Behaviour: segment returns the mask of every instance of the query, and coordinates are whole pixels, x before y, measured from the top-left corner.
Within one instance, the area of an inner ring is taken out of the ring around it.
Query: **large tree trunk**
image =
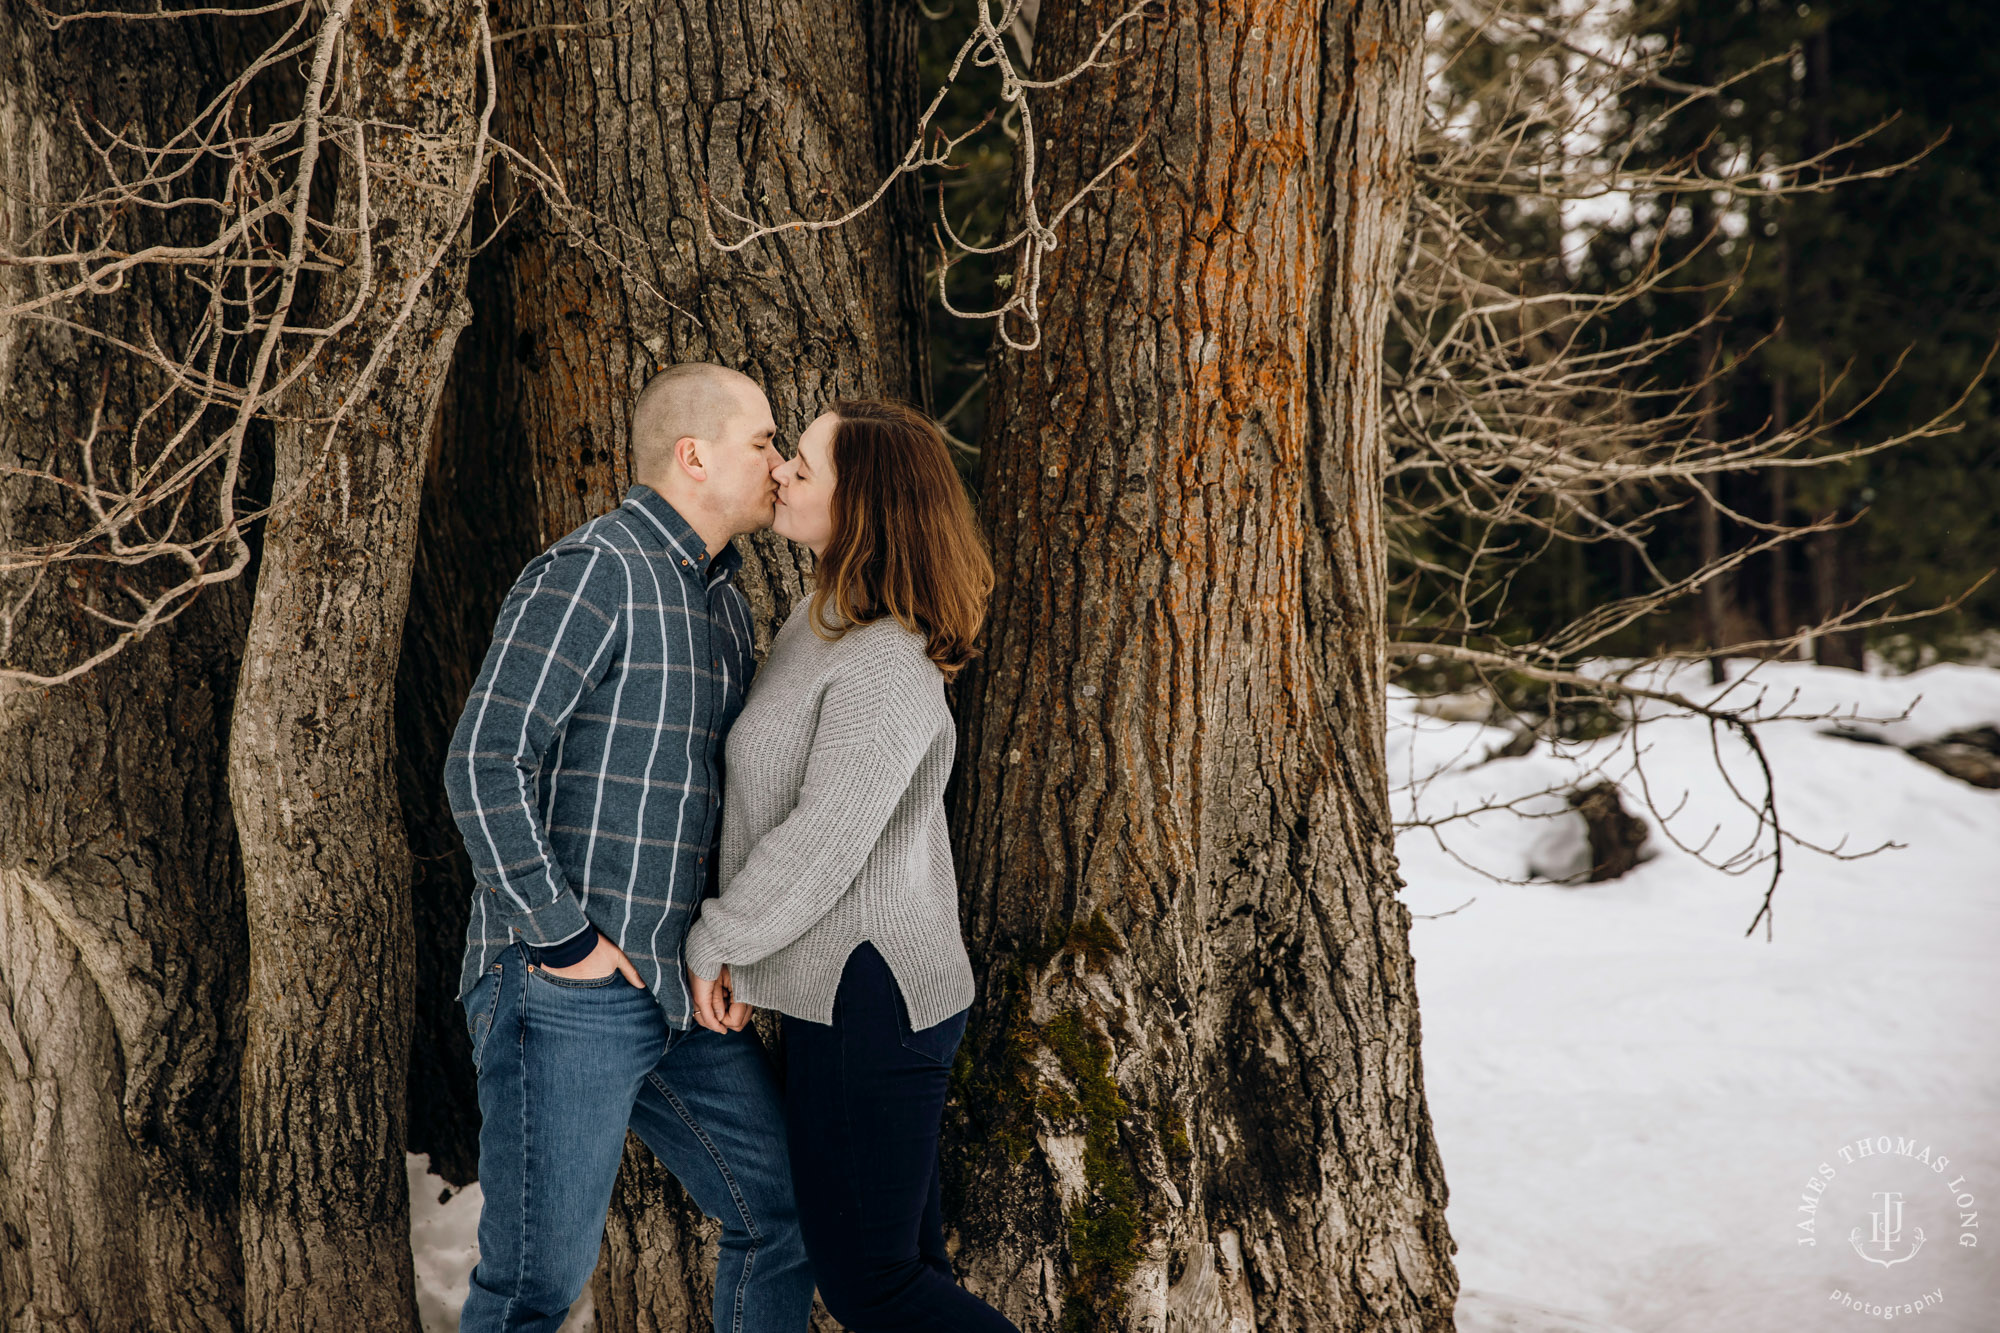
[[[739,367],[764,386],[788,439],[841,392],[921,393],[923,307],[916,287],[914,186],[842,229],[784,236],[731,255],[709,245],[704,191],[724,208],[772,220],[835,215],[872,191],[908,137],[888,127],[913,123],[914,11],[897,0],[852,0],[828,6],[789,0],[752,0],[728,11],[669,3],[648,14],[596,0],[581,14],[557,0],[509,4],[506,22],[527,28],[501,69],[504,138],[542,147],[575,208],[534,211],[499,243],[506,259],[495,267],[513,315],[513,423],[532,453],[542,544],[617,504],[629,483],[629,411],[638,389],[658,368],[705,359]],[[760,534],[742,579],[765,630],[800,588],[800,560],[787,542]],[[742,228],[718,210],[712,224],[727,238]]]
[[[431,682],[449,692],[436,709],[402,718],[404,744],[412,753],[441,752],[508,583],[537,549],[618,501],[629,484],[629,406],[656,368],[696,359],[739,366],[766,387],[785,446],[838,393],[883,393],[922,400],[923,309],[914,249],[921,234],[913,185],[846,228],[789,235],[728,255],[707,244],[703,199],[766,219],[832,216],[870,193],[906,144],[914,118],[915,9],[904,0],[750,0],[720,9],[673,3],[638,10],[611,0],[507,3],[498,26],[521,33],[502,47],[500,132],[563,180],[566,204],[524,199],[524,176],[510,168],[495,193],[496,215],[526,202],[473,267],[475,320],[441,427],[436,466],[452,490],[426,509],[421,579],[407,632],[412,652],[443,665]],[[678,1186],[636,1145],[628,1155],[595,1288],[602,1329],[688,1328],[706,1322],[711,1259]],[[456,1170],[470,1170],[473,1124],[455,1008],[419,1016],[418,1118],[430,1150]],[[420,958],[428,971],[455,978],[470,884],[458,862],[441,858],[422,882]],[[746,542],[743,581],[764,643],[802,588],[805,567],[787,543],[766,534]],[[492,523],[515,479],[497,474],[515,467],[534,497],[527,524]],[[456,841],[436,802],[409,812],[420,843]],[[728,237],[740,229],[717,211],[714,225]],[[426,1003],[448,1000],[450,983],[441,981]]]
[[[11,1330],[228,1330],[240,1322],[241,1278],[235,1236],[236,1106],[244,950],[241,892],[222,768],[228,710],[242,639],[248,589],[212,588],[191,610],[79,681],[46,691],[0,685],[0,1325]],[[205,94],[190,74],[220,62],[205,23],[76,23],[53,35],[35,11],[18,3],[0,8],[0,244],[16,254],[48,243],[46,204],[107,184],[70,117],[75,112],[155,143],[189,119]],[[60,327],[24,320],[0,324],[0,465],[73,470],[100,391],[107,432],[132,426],[163,383],[123,354]],[[177,345],[194,322],[200,294],[152,269],[69,314],[120,338]],[[108,580],[80,570],[67,596],[43,597],[17,631],[6,665],[50,675],[71,666],[104,636],[76,605],[103,592]],[[55,490],[10,477],[0,480],[0,547],[12,549],[73,536],[88,519]],[[193,222],[136,209],[109,244],[184,243]],[[48,269],[0,266],[0,306],[71,278]],[[22,586],[10,576],[0,590],[10,602]]]
[[[243,1098],[242,1238],[249,1323],[258,1328],[384,1330],[416,1327],[405,1170],[405,1092],[413,990],[408,859],[392,766],[391,711],[429,434],[457,337],[469,315],[463,293],[467,249],[459,226],[474,164],[478,31],[473,0],[411,0],[397,7],[332,4],[326,22],[348,22],[339,58],[346,82],[338,110],[366,124],[371,206],[384,223],[373,227],[375,285],[300,391],[297,414],[277,432],[274,492],[230,746],[231,787],[243,855],[252,961]],[[356,301],[358,179],[331,151],[320,169],[336,176],[347,267],[319,292],[316,323],[326,324]],[[329,427],[377,348],[388,352],[371,388]],[[447,256],[404,313],[407,284],[443,245]]]
[[[995,357],[983,506],[999,573],[986,660],[961,692],[968,757],[955,818],[969,938],[981,983],[947,1158],[961,1269],[1027,1330],[1449,1329],[1454,1292],[1442,1177],[1423,1100],[1406,913],[1397,901],[1383,759],[1383,564],[1376,370],[1416,105],[1422,9],[1389,0],[1302,0],[1246,6],[1175,0],[1159,21],[1128,33],[1113,65],[1061,90],[1041,119],[1048,190],[1059,199],[1143,131],[1147,143],[1105,191],[1074,213],[1044,275],[1041,349]],[[1123,5],[1108,1],[1042,9],[1036,63],[1067,69]]]
[[[1310,1105],[1317,1121],[1355,1144],[1318,1178],[1324,1198],[1301,1191],[1300,1227],[1324,1228],[1344,1215],[1357,1233],[1325,1269],[1351,1316],[1333,1327],[1450,1329],[1458,1285],[1445,1218],[1448,1190],[1423,1091],[1418,1004],[1395,851],[1385,755],[1387,716],[1387,549],[1383,531],[1382,346],[1410,197],[1410,156],[1420,119],[1426,6],[1414,0],[1329,4],[1323,12],[1319,136],[1325,209],[1320,218],[1321,284],[1311,338],[1309,492],[1304,607],[1322,716],[1332,733],[1331,813],[1313,816],[1324,883],[1338,885],[1337,897],[1314,913],[1337,924],[1339,976],[1303,975],[1317,1012],[1336,1015],[1327,1065],[1299,1067],[1293,1087],[1270,1086],[1265,1106]]]

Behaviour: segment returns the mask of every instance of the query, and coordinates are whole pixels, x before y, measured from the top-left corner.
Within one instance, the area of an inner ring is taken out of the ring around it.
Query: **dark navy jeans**
[[[606,1216],[629,1125],[681,1182],[702,1210],[724,1223],[712,1314],[717,1333],[804,1333],[814,1285],[797,1226],[781,1106],[769,1063],[753,1034],[668,1029],[656,998],[615,974],[602,980],[568,980],[529,970],[520,946],[507,949],[466,996],[482,1109],[480,1255],[461,1317],[461,1333],[555,1332],[597,1263]]]
[[[863,942],[847,960],[830,1025],[784,1017],[785,1102],[794,1185],[805,1243],[825,1306],[851,1333],[1019,1333],[1014,1324],[957,1285],[944,1250],[938,1159],[939,1128],[952,1063],[965,1028],[965,1013],[921,1031],[911,1030],[894,976],[873,946]]]

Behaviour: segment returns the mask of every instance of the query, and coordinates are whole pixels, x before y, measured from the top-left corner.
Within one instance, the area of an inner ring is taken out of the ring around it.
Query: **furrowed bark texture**
[[[298,394],[299,422],[279,429],[273,477],[277,511],[269,521],[231,738],[229,774],[244,863],[252,960],[243,1095],[242,1235],[248,1323],[257,1328],[379,1330],[416,1327],[405,1169],[405,1095],[413,989],[408,860],[392,767],[392,696],[412,565],[427,440],[457,338],[466,320],[461,202],[473,170],[477,29],[472,0],[413,0],[394,8],[355,5],[342,39],[344,133],[351,148],[354,121],[367,122],[368,193],[377,224],[371,229],[374,286]],[[354,305],[363,265],[352,229],[331,239],[347,266],[321,289],[312,318],[324,325]],[[335,222],[355,227],[360,184],[353,157],[328,155],[320,169],[338,177]],[[328,431],[335,412],[379,344],[388,350],[372,388]],[[447,256],[399,325],[407,281],[444,244]]]
[[[238,1327],[242,1285],[235,1237],[236,1105],[245,947],[240,884],[221,758],[247,609],[247,588],[214,587],[191,610],[79,681],[48,691],[0,686],[0,1328],[168,1333]],[[71,114],[158,143],[193,114],[204,92],[189,74],[220,62],[206,24],[75,24],[54,35],[26,5],[0,7],[0,246],[18,253],[46,244],[44,203],[106,184]],[[117,440],[164,385],[122,354],[59,326],[24,319],[0,324],[0,465],[73,472],[101,388],[104,440]],[[192,325],[202,294],[153,270],[137,273],[119,292],[61,312],[124,339],[176,345]],[[7,661],[48,674],[69,667],[105,638],[76,605],[102,573],[61,574],[16,635]],[[87,514],[50,489],[11,476],[0,481],[0,544],[10,549],[68,538],[87,526]],[[111,245],[186,241],[193,220],[127,215]],[[72,272],[0,266],[0,305],[74,279]],[[0,597],[20,591],[8,575]]]
[[[492,201],[503,230],[472,267],[476,319],[457,378],[446,409],[437,456],[455,494],[426,510],[421,582],[406,635],[450,691],[437,713],[401,719],[405,747],[441,754],[509,583],[536,550],[621,500],[629,481],[629,407],[648,376],[670,363],[707,359],[741,368],[766,388],[785,445],[839,393],[878,393],[917,399],[923,392],[923,306],[914,251],[921,233],[913,187],[899,187],[875,210],[840,230],[785,235],[730,255],[708,244],[703,198],[762,220],[832,217],[868,195],[906,146],[915,115],[915,9],[901,0],[742,0],[717,7],[511,0],[496,11],[496,27],[519,33],[501,47],[499,135],[562,179],[565,200],[532,197],[522,172],[504,169]],[[595,1288],[601,1329],[685,1328],[706,1323],[711,1262],[680,1189],[636,1142],[629,1151]],[[416,1118],[438,1158],[466,1171],[473,1160],[470,1072],[447,1022],[463,1022],[454,1003],[448,1015],[420,1015]],[[470,885],[460,862],[439,859],[427,870],[417,911],[424,968],[455,976]],[[787,544],[766,534],[740,541],[747,557],[742,577],[763,646],[802,588],[805,567]],[[438,804],[410,813],[419,847],[456,839]],[[515,480],[494,475],[516,467],[532,498],[526,523],[496,511]],[[718,211],[713,224],[727,238],[742,229]]]
[[[1322,12],[1319,128],[1326,210],[1320,221],[1319,293],[1311,340],[1308,542],[1305,549],[1304,611],[1324,716],[1336,757],[1327,813],[1315,815],[1328,879],[1340,893],[1321,914],[1343,925],[1344,965],[1330,992],[1346,1031],[1374,1036],[1335,1043],[1330,1081],[1308,1089],[1317,1105],[1330,1089],[1352,1172],[1332,1176],[1336,1209],[1349,1213],[1367,1240],[1354,1278],[1363,1312],[1355,1327],[1449,1327],[1458,1284],[1445,1216],[1449,1192],[1423,1090],[1418,1003],[1395,853],[1385,760],[1387,553],[1382,531],[1381,346],[1394,291],[1411,188],[1409,166],[1420,115],[1426,6],[1407,0],[1328,4]],[[1371,1297],[1377,1285],[1406,1288],[1409,1308]]]
[[[1054,94],[1040,124],[1050,197],[1062,198],[1142,133],[1144,145],[1106,190],[1072,214],[1044,275],[1041,348],[996,356],[982,503],[998,571],[987,659],[960,693],[968,759],[954,810],[967,928],[982,989],[959,1080],[947,1202],[967,1280],[1030,1330],[1448,1330],[1455,1290],[1437,1161],[1423,1105],[1405,911],[1397,901],[1383,791],[1381,564],[1374,409],[1353,396],[1372,383],[1401,203],[1395,198],[1413,122],[1418,11],[1382,0],[1246,4],[1172,0],[1141,30],[1128,30],[1112,66]],[[1122,5],[1045,5],[1037,25],[1037,66],[1068,69]],[[1320,495],[1345,485],[1347,505],[1325,513]],[[1348,285],[1321,294],[1330,260]]]

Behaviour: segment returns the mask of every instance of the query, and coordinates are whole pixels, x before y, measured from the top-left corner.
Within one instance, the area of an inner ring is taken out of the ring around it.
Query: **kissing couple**
[[[957,1285],[944,1250],[937,1144],[948,1079],[973,995],[943,801],[957,742],[943,687],[970,660],[994,578],[970,504],[936,424],[898,403],[841,399],[782,456],[768,400],[753,380],[723,366],[687,363],[647,382],[631,413],[632,486],[621,505],[561,538],[527,565],[498,612],[494,640],[464,708],[443,775],[476,877],[461,984],[481,1104],[479,1258],[460,1320],[465,1333],[558,1329],[593,1272],[629,1127],[723,1227],[712,1308],[716,1333],[804,1333],[816,1285],[829,1311],[853,1332],[1011,1333],[1015,1325]],[[732,538],[768,527],[816,556],[813,589],[792,608],[759,670]],[[747,1023],[754,1006],[782,1014],[782,1081]]]

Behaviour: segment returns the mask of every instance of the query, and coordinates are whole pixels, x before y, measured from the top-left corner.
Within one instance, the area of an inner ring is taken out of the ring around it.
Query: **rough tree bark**
[[[983,508],[998,571],[987,658],[960,693],[967,756],[954,816],[969,940],[981,983],[947,1156],[960,1269],[1028,1330],[1447,1330],[1455,1294],[1442,1174],[1423,1101],[1407,913],[1397,900],[1382,744],[1383,574],[1376,369],[1415,117],[1422,9],[1398,0],[1289,0],[1244,6],[1173,0],[1103,70],[1059,93],[1042,117],[1049,191],[1059,198],[1143,131],[1147,142],[1105,193],[1074,213],[1045,274],[1041,349],[995,356]],[[1123,6],[1109,1],[1042,7],[1036,63],[1065,69]]]
[[[1317,1174],[1325,1200],[1305,1196],[1300,1226],[1346,1215],[1359,1235],[1329,1263],[1344,1309],[1360,1313],[1343,1327],[1450,1328],[1458,1283],[1445,1216],[1449,1193],[1423,1090],[1418,1003],[1395,852],[1385,753],[1387,718],[1387,547],[1383,532],[1382,343],[1395,289],[1424,77],[1423,38],[1427,7],[1418,0],[1355,0],[1322,8],[1318,132],[1322,197],[1317,311],[1310,337],[1309,515],[1303,605],[1322,717],[1331,731],[1334,780],[1313,820],[1326,881],[1340,886],[1334,907],[1316,909],[1336,926],[1338,973],[1313,1001],[1319,1012],[1338,1014],[1329,1065],[1299,1067],[1297,1095],[1314,1108],[1322,1144],[1333,1127],[1355,1147]]]
[[[342,24],[340,114],[366,125],[374,284],[299,392],[294,420],[277,431],[273,489],[280,506],[268,524],[230,742],[230,783],[243,858],[252,962],[243,1071],[241,1220],[248,1322],[255,1328],[373,1330],[416,1327],[405,1170],[405,1092],[413,990],[408,859],[392,770],[391,703],[413,557],[427,439],[467,308],[462,207],[474,170],[478,33],[474,0],[412,0],[395,7],[333,3],[324,22]],[[318,293],[313,322],[326,325],[357,300],[359,180],[352,159],[328,148],[320,170],[338,176],[337,230],[325,240],[347,263]],[[336,422],[335,412],[377,350],[386,352],[372,387]],[[443,245],[447,257],[406,309],[405,286]]]
[[[213,588],[192,610],[83,679],[49,691],[0,687],[0,1327],[21,1330],[225,1330],[239,1325],[242,1281],[235,1238],[236,1084],[240,1054],[245,926],[222,758],[247,606],[247,588]],[[207,24],[74,24],[53,35],[27,5],[0,6],[0,245],[15,253],[35,248],[49,202],[106,184],[71,118],[73,110],[153,143],[187,121],[205,94],[188,74],[220,62]],[[130,428],[162,383],[110,348],[61,328],[24,320],[0,324],[0,465],[72,470],[101,388],[104,430]],[[147,328],[172,347],[192,325],[200,294],[153,269],[82,312],[94,326],[137,343]],[[13,641],[8,663],[49,674],[72,665],[102,634],[69,600],[44,599]],[[0,479],[0,545],[14,549],[73,535],[86,521],[47,488]],[[186,242],[193,219],[129,215],[112,243]],[[57,280],[48,269],[0,267],[0,305]]]
[[[426,510],[422,567],[405,638],[426,661],[451,662],[442,711],[403,718],[403,743],[412,753],[441,752],[507,586],[535,550],[620,500],[630,480],[626,448],[631,400],[654,369],[685,360],[714,360],[745,369],[770,394],[784,447],[838,393],[923,394],[923,304],[914,249],[922,232],[913,187],[843,229],[786,235],[733,255],[707,244],[702,196],[764,220],[831,216],[868,195],[905,146],[915,118],[915,9],[904,0],[744,0],[718,8],[673,3],[637,10],[612,0],[509,0],[496,24],[517,34],[503,45],[497,132],[563,181],[568,206],[530,200],[473,266],[474,324],[456,376],[483,389],[452,389],[436,455],[454,493]],[[648,1152],[629,1151],[594,1289],[601,1329],[681,1329],[706,1321],[712,1264],[695,1213]],[[437,1160],[470,1169],[469,1076],[449,1008],[419,1019],[418,1117]],[[470,883],[448,858],[432,863],[417,910],[425,972],[455,978]],[[786,543],[767,535],[745,542],[744,582],[763,645],[802,587],[804,567]],[[518,481],[506,469],[519,468],[533,499],[529,523],[491,519]],[[456,841],[440,807],[409,806],[420,841]],[[507,169],[494,195],[498,217],[523,200],[524,175]],[[729,237],[741,228],[716,213],[717,230]],[[426,998],[449,1002],[449,981]],[[435,783],[435,766],[413,775]]]

